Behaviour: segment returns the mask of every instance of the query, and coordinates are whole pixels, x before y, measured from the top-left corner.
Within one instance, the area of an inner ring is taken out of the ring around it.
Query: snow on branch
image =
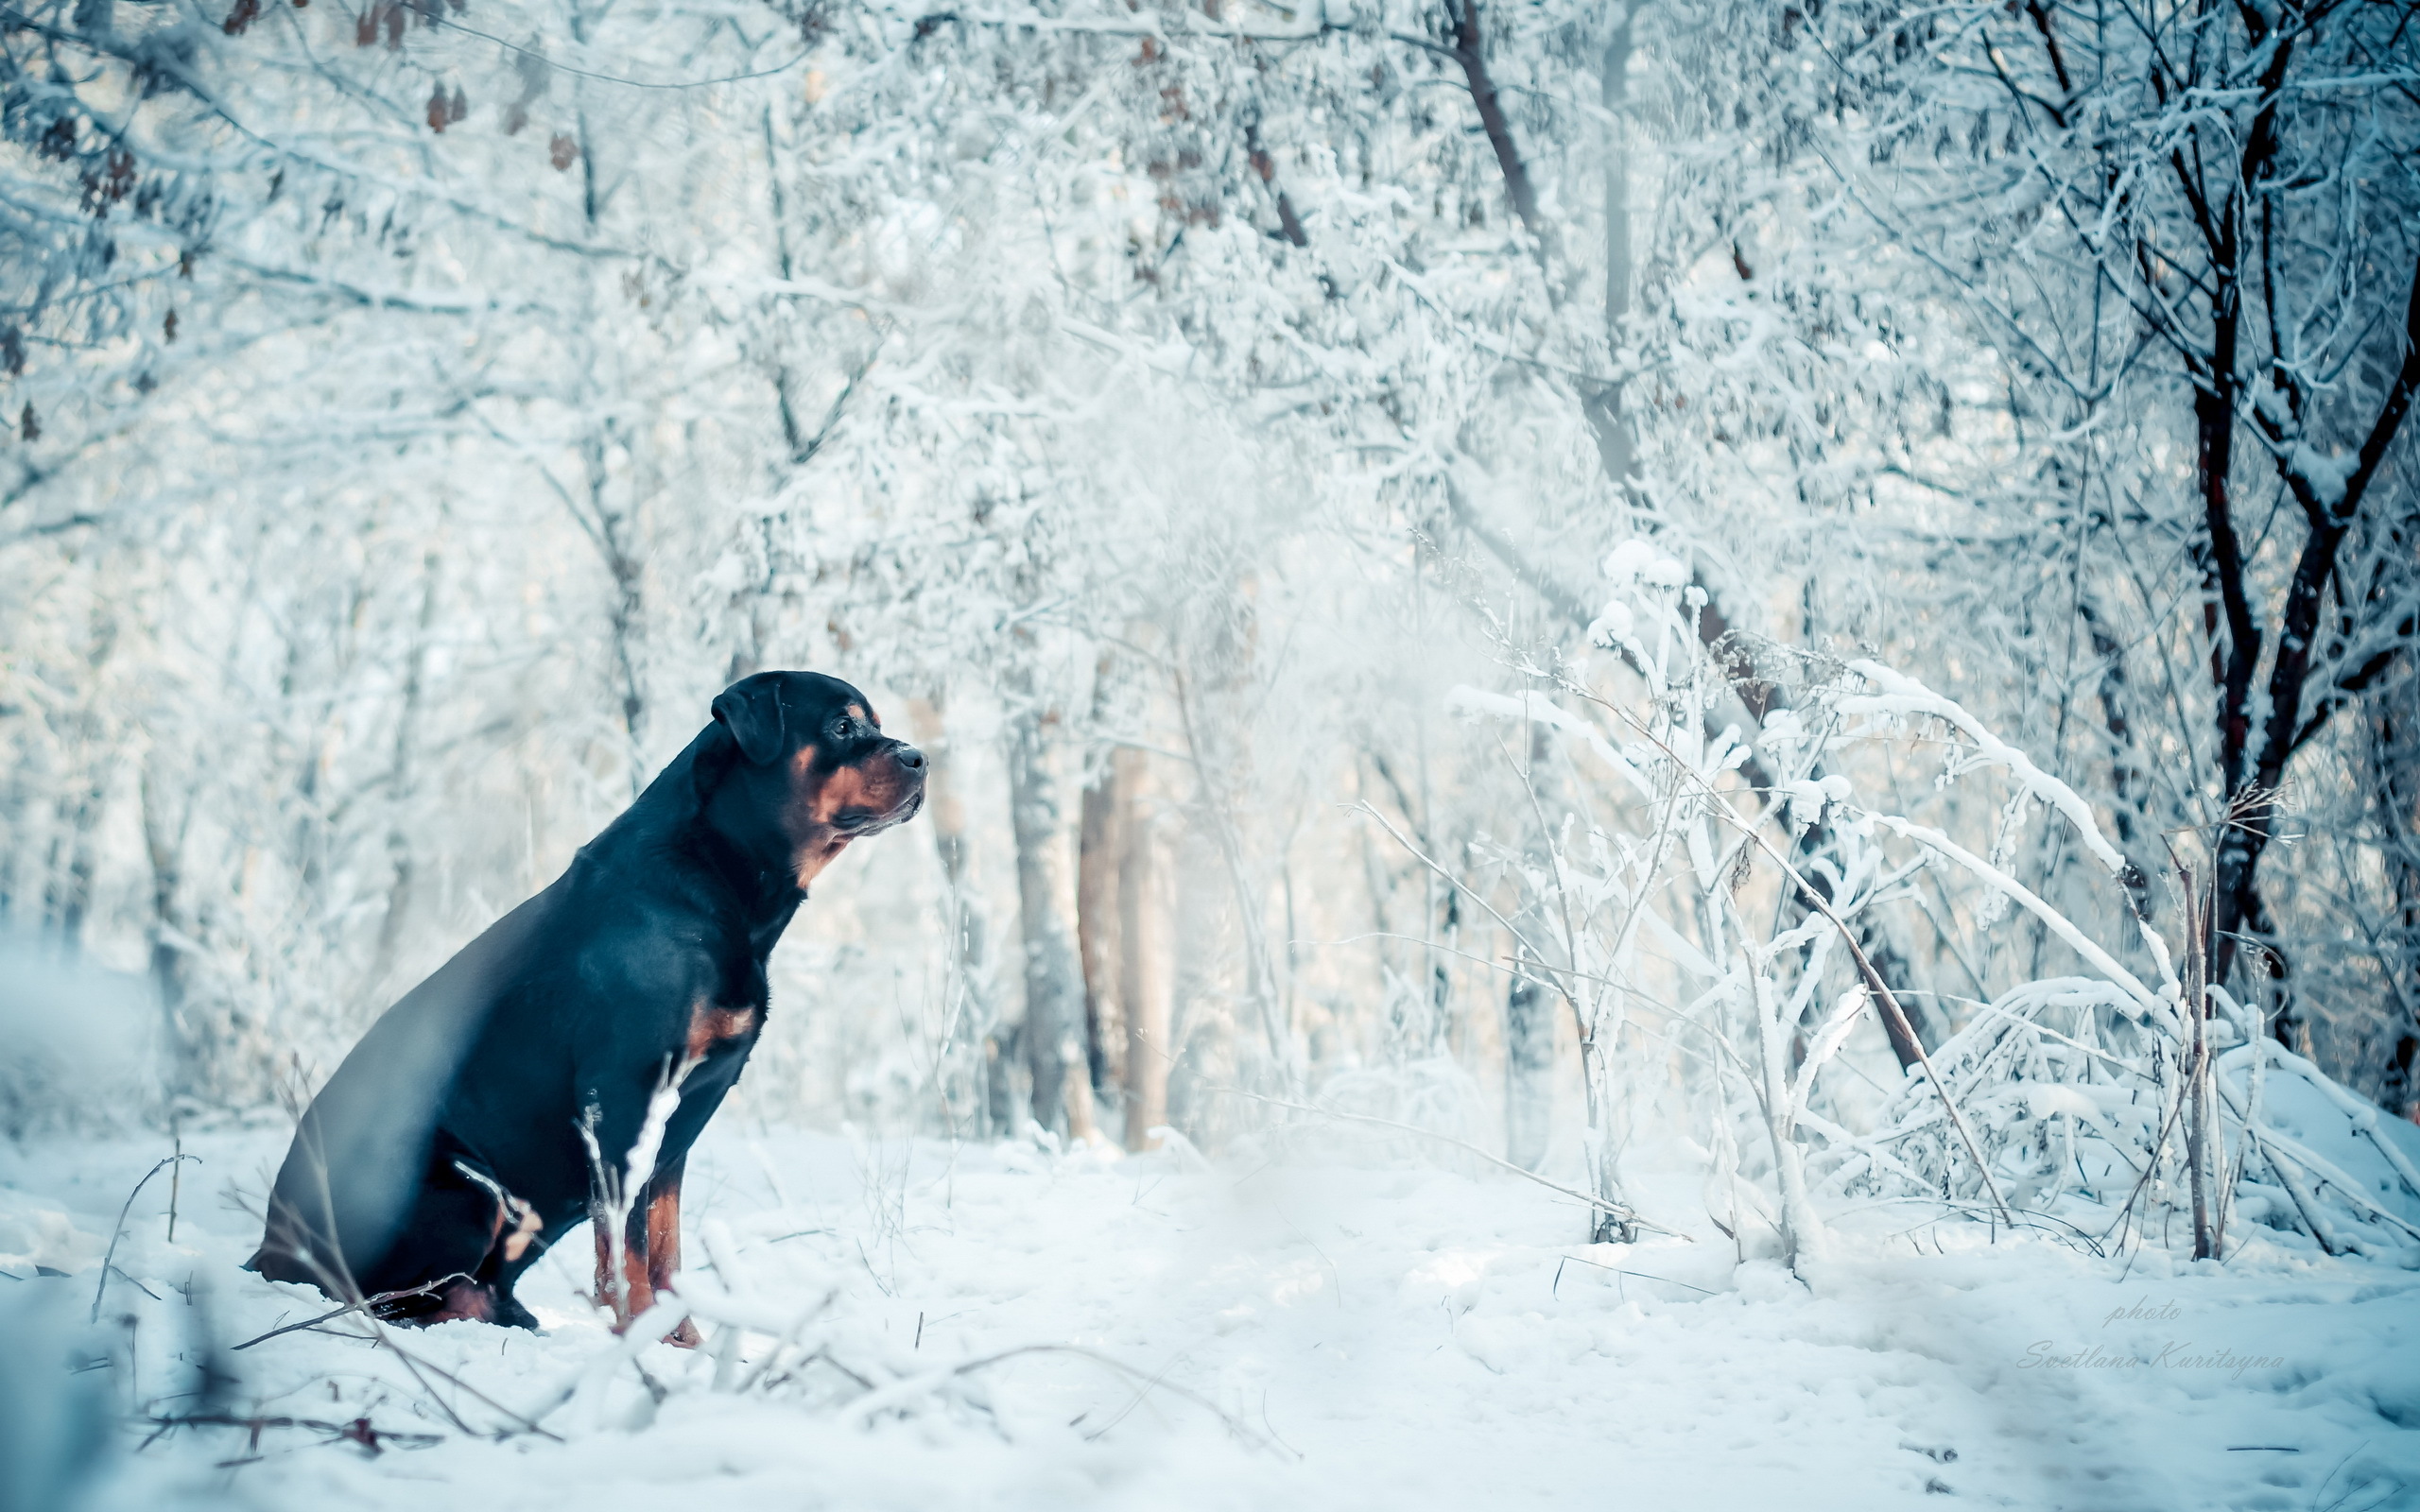
[[[1844,696],[1837,707],[1843,715],[1893,719],[1925,715],[1953,726],[1973,742],[1971,764],[1996,765],[2008,770],[2026,790],[2067,817],[2084,845],[2115,878],[2125,879],[2134,869],[2131,862],[2102,833],[2088,803],[2068,785],[2040,768],[2026,753],[1999,738],[1959,703],[1926,687],[1922,682],[1871,660],[1861,659],[1848,662],[1849,669],[1882,691],[1877,694]]]
[[[2154,1021],[2173,1026],[2177,1016],[2177,989],[2171,980],[2167,990],[2155,994],[2066,916],[2004,871],[1957,844],[1940,831],[1895,816],[1871,815],[1871,820],[1951,860],[2033,914],[2061,940],[2126,992]],[[2146,930],[2146,937],[2156,941],[2156,936]]]
[[[1547,695],[1530,689],[1516,696],[1494,694],[1465,685],[1457,685],[1446,696],[1447,711],[1467,716],[1487,716],[1535,723],[1580,737],[1591,751],[1644,799],[1653,800],[1659,795],[1648,778],[1587,721],[1555,704]]]

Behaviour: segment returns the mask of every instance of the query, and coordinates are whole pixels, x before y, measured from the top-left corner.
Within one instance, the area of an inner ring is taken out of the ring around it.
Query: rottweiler
[[[271,1192],[262,1244],[248,1266],[271,1280],[308,1283],[394,1321],[417,1324],[468,1318],[532,1329],[536,1321],[512,1294],[517,1278],[570,1228],[597,1218],[597,1295],[624,1324],[644,1312],[679,1268],[679,1202],[685,1154],[737,1077],[761,1032],[769,1004],[767,959],[817,877],[851,843],[910,819],[923,804],[926,761],[915,747],[886,735],[868,698],[849,683],[810,672],[778,671],[743,678],[712,700],[712,721],[551,885],[506,915],[391,1007],[365,1034],[303,1114]],[[611,1214],[626,1213],[617,1279]],[[674,1342],[697,1342],[684,1323]],[[642,1190],[617,1192],[635,1174]]]

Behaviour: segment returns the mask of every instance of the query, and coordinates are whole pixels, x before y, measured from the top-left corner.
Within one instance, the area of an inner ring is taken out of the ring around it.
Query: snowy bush
[[[1457,709],[1547,730],[1570,748],[1572,776],[1592,789],[1580,803],[1524,767],[1534,842],[1494,846],[1492,872],[1457,879],[1517,942],[1516,975],[1551,987],[1577,1030],[1587,1103],[1584,1149],[1599,1239],[1636,1237],[1621,1160],[1651,1106],[1704,1140],[1709,1215],[1728,1233],[1769,1225],[1791,1259],[1822,1253],[1826,1210],[1894,1201],[2047,1229],[2098,1250],[2183,1231],[2198,1254],[2221,1254],[2235,1192],[2255,1165],[2295,1198],[2289,1215],[2331,1253],[2346,1223],[2395,1254],[2420,1229],[2338,1171],[2319,1183],[2337,1196],[2327,1211],[2302,1194],[2327,1165],[2259,1122],[2264,1070],[2288,1063],[2358,1115],[2364,1106],[2285,1050],[2206,973],[2205,916],[2185,900],[2186,936],[2173,951],[2135,894],[2145,882],[2101,833],[2090,805],[1954,702],[1870,660],[1840,663],[1766,646],[1709,645],[1701,620],[1706,597],[1675,559],[1634,541],[1604,562],[1613,590],[1593,632],[1615,664],[1590,681],[1577,668],[1531,669],[1550,689],[1513,699],[1462,689]],[[1962,965],[2014,916],[2085,974],[2020,980],[1985,998],[1936,991],[1931,1049],[1871,957],[1877,924],[1893,913],[1927,918]],[[2037,804],[2105,869],[2107,929],[2078,922],[2010,872],[2011,834]],[[1803,674],[1763,696],[1792,702],[1754,750],[1717,717],[1737,692],[1736,654],[1765,667],[1786,659]],[[1910,813],[1945,805],[1991,772],[2014,791],[1987,805],[1950,805],[1951,816],[1997,815],[1988,858]],[[2394,1143],[2377,1142],[2411,1199],[2420,1183]],[[2181,951],[2202,999],[2196,1008],[2174,961]],[[1753,785],[1736,775],[1753,760],[1773,763]]]

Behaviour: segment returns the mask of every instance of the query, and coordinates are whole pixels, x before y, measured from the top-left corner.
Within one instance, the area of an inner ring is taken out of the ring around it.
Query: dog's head
[[[862,692],[837,679],[804,671],[756,673],[733,684],[713,701],[712,713],[736,747],[736,758],[724,787],[735,790],[750,821],[769,826],[790,857],[803,886],[851,841],[912,818],[923,803],[927,763],[915,747],[883,733],[878,715]]]

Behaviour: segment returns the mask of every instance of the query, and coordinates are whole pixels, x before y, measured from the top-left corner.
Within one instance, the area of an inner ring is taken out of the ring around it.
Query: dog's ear
[[[784,713],[781,697],[783,679],[778,674],[755,674],[734,684],[712,700],[712,715],[729,730],[746,761],[761,765],[780,756],[784,742]]]

